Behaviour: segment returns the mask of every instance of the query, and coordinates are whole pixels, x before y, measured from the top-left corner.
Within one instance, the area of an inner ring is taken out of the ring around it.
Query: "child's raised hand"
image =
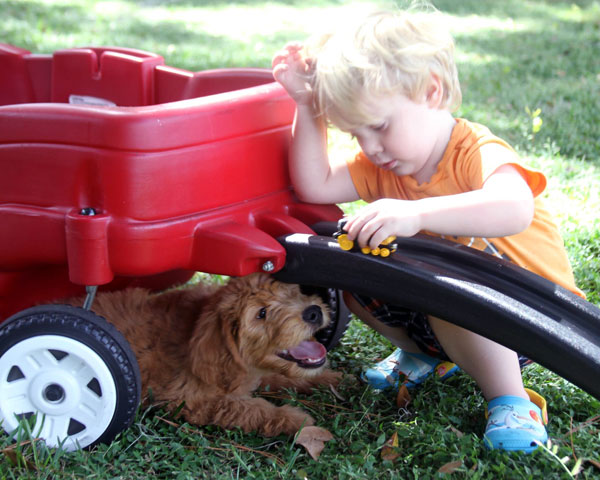
[[[312,101],[312,91],[308,82],[310,71],[312,67],[311,59],[304,56],[302,43],[288,43],[284,48],[275,54],[272,61],[274,79],[282,85],[297,104],[302,104],[309,105]]]
[[[374,249],[389,236],[410,237],[418,233],[421,229],[421,216],[422,212],[418,202],[394,199],[380,199],[364,207],[357,213],[349,218],[344,228],[348,233],[350,240],[356,239],[361,247],[368,246]]]

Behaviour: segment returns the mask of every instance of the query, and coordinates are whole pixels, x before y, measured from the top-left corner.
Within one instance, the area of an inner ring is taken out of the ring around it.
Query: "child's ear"
[[[429,107],[435,109],[439,109],[442,103],[444,96],[444,87],[442,82],[440,78],[435,74],[431,72],[431,80],[426,92],[426,101]]]

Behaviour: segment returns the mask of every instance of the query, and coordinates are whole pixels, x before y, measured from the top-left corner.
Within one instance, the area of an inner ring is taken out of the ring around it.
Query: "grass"
[[[458,478],[493,479],[600,478],[600,402],[541,366],[528,368],[524,380],[548,399],[551,418],[549,429],[553,444],[529,456],[485,450],[481,442],[484,402],[471,378],[461,374],[442,384],[432,379],[416,392],[408,408],[399,410],[392,395],[372,392],[355,379],[363,367],[388,354],[392,345],[354,320],[340,346],[330,354],[332,366],[349,374],[336,395],[326,389],[306,397],[289,392],[269,397],[274,402],[301,405],[315,416],[318,424],[334,433],[317,462],[285,435],[272,439],[216,428],[187,425],[157,408],[140,408],[133,426],[108,445],[68,454],[47,448],[38,441],[22,444],[0,435],[0,478],[182,478],[247,479]],[[550,182],[545,197],[556,214],[579,283],[593,303],[600,304],[600,123],[600,5],[595,1],[489,0],[441,0],[434,3],[447,15],[455,37],[464,101],[458,114],[485,124],[512,143],[528,162],[544,170]],[[229,66],[268,66],[273,52],[288,40],[299,39],[327,24],[384,4],[378,1],[342,2],[338,0],[274,1],[117,0],[107,1],[71,0],[6,0],[0,3],[0,40],[40,53],[82,45],[113,45],[139,48],[164,55],[167,64],[194,71]],[[332,131],[332,154],[350,154],[352,147],[344,136]],[[396,432],[399,444],[388,460],[381,457],[383,445]]]

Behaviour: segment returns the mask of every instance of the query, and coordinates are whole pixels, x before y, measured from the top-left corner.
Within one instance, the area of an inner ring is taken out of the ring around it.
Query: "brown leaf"
[[[405,384],[402,384],[399,389],[397,394],[396,403],[399,408],[405,408],[408,406],[412,399],[407,387]]]
[[[325,446],[324,442],[328,441],[333,439],[333,435],[327,430],[323,428],[315,426],[306,426],[298,434],[295,442],[303,446],[314,460],[318,460],[321,453]]]
[[[2,452],[8,459],[12,464],[15,467],[18,463],[18,459],[16,451],[15,451],[11,449],[5,449],[7,450],[2,450]]]
[[[28,470],[32,471],[36,470],[35,464],[20,455],[16,449],[18,445],[15,444],[8,447],[0,451],[0,452],[4,454],[12,465],[16,467],[21,466]],[[28,441],[20,443],[21,446],[26,445],[33,442]]]
[[[458,470],[463,464],[463,462],[459,460],[460,461],[450,462],[448,463],[439,468],[438,471],[440,473],[447,474],[451,474]]]
[[[600,470],[600,462],[595,460],[589,459],[585,460],[589,463],[591,463],[595,468]]]
[[[397,433],[395,432],[386,442],[382,448],[381,454],[381,458],[384,460],[394,461],[401,455],[398,451],[398,445],[399,445]]]
[[[454,427],[455,426],[450,425],[450,427],[449,427],[452,432],[455,433],[458,438],[462,438],[464,436],[463,432],[462,432]]]
[[[346,401],[344,397],[341,395],[339,393],[336,388],[332,385],[330,383],[329,388],[330,390],[333,395],[339,400],[344,402]]]

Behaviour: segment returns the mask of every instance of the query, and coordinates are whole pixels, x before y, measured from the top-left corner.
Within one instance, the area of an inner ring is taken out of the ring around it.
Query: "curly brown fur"
[[[302,295],[298,286],[279,282],[264,274],[256,274],[245,277],[233,279],[225,286],[203,285],[156,294],[140,288],[99,294],[91,309],[114,324],[128,340],[139,362],[144,397],[150,389],[155,401],[165,402],[168,408],[175,409],[184,403],[181,413],[188,422],[200,425],[213,424],[226,428],[241,427],[245,432],[256,431],[263,435],[293,434],[304,425],[311,425],[315,422],[308,414],[297,408],[289,406],[276,406],[264,399],[250,396],[254,390],[269,383],[272,389],[291,388],[306,391],[318,385],[337,384],[340,375],[322,366],[306,369],[294,360],[281,358],[277,353],[297,346],[329,322],[328,310],[319,297]]]

